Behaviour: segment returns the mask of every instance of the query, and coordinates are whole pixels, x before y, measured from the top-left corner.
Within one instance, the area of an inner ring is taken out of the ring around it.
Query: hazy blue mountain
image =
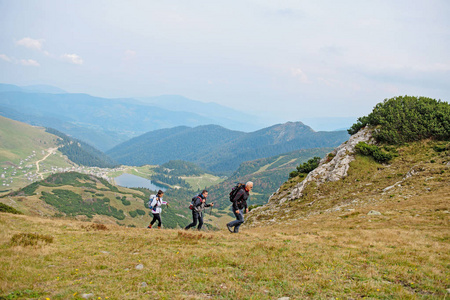
[[[268,121],[250,114],[239,111],[239,106],[234,109],[211,102],[207,103],[194,100],[178,95],[163,95],[155,97],[136,98],[143,102],[152,105],[162,108],[174,111],[181,111],[193,113],[202,117],[215,120],[214,124],[222,126],[229,129],[250,132],[273,124]]]
[[[54,86],[46,85],[30,85],[28,86],[22,86],[21,88],[26,91],[30,92],[43,93],[58,94],[62,93],[66,93],[68,92],[64,90]]]
[[[356,121],[357,117],[310,117],[306,118],[302,118],[302,122],[311,127],[317,131],[329,131],[346,130],[352,126]]]
[[[9,84],[4,84],[0,83],[0,92],[8,92],[16,91],[21,92],[42,93],[49,93],[53,94],[62,93],[67,93],[67,92],[57,87],[49,85],[38,85],[20,86]]]
[[[194,128],[182,127],[153,131],[132,139],[113,148],[106,153],[120,163],[129,165],[162,164],[171,160],[184,160],[192,162],[209,171],[218,174],[229,174],[233,171],[243,162],[277,155],[283,153],[301,149],[329,147],[335,147],[349,138],[347,131],[323,132],[315,132],[309,127],[300,122],[289,122],[284,124],[280,124],[249,133],[229,130],[216,125],[200,126]]]
[[[213,119],[187,112],[179,111],[172,111],[141,103],[133,99],[111,99],[96,97],[85,94],[53,94],[10,91],[0,93],[0,112],[3,116],[36,125],[52,127],[76,138],[84,140],[99,149],[105,150],[126,140],[149,131],[164,128],[168,128],[181,125],[198,126],[198,125],[216,123]],[[55,123],[60,123],[56,127]],[[112,137],[107,140],[107,136]]]
[[[0,92],[4,92],[19,91],[23,91],[23,89],[18,86],[9,84],[4,84],[0,83]]]
[[[34,125],[54,128],[64,133],[84,141],[103,151],[110,149],[116,145],[131,138],[153,130],[183,126],[195,127],[201,125],[216,124],[229,128],[237,128],[243,131],[261,127],[257,122],[257,118],[241,112],[212,103],[204,103],[179,96],[162,96],[141,100],[131,99],[111,99],[91,96],[86,94],[78,94],[58,93],[64,90],[53,87],[42,85],[37,86],[19,87],[14,85],[0,84],[0,115]]]

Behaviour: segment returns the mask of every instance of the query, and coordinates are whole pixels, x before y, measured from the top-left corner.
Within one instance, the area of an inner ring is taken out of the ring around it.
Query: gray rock
[[[290,297],[281,297],[283,298],[278,298],[278,300],[290,300]]]
[[[142,282],[141,285],[141,287],[146,287],[149,285],[145,282]]]
[[[366,215],[383,215],[379,212],[374,210],[373,210],[369,211],[370,212]]]
[[[136,265],[135,269],[140,270],[141,270],[145,267],[144,266],[143,264],[140,264]]]
[[[84,299],[89,299],[94,297],[94,294],[90,293],[88,294],[83,294],[80,296]]]
[[[328,162],[328,157],[324,157],[320,162],[318,167],[314,170],[310,172],[304,180],[296,185],[291,191],[291,194],[278,200],[280,204],[289,200],[294,200],[303,196],[303,191],[307,184],[312,181],[316,182],[319,185],[328,181],[337,181],[346,176],[349,168],[349,164],[354,160],[355,145],[361,141],[368,142],[372,139],[371,131],[366,128],[351,136],[349,140],[338,147],[332,152],[334,156],[332,160]],[[269,200],[269,203],[272,198],[276,198],[278,196],[276,192]]]

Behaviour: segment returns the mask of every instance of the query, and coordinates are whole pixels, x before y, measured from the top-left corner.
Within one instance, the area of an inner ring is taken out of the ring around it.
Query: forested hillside
[[[180,160],[173,160],[156,167],[154,170],[159,173],[174,176],[198,176],[203,174],[206,173],[205,170],[201,169],[197,165],[193,163]]]
[[[347,139],[348,135],[345,131],[325,132],[315,132],[309,127],[300,122],[290,123],[281,124],[249,133],[233,131],[215,125],[201,126],[193,128],[181,127],[154,131],[132,139],[110,150],[106,153],[122,164],[136,165],[153,164],[162,164],[171,160],[179,159],[193,162],[210,172],[229,175],[238,168],[242,162],[273,156],[300,149],[327,147],[334,147]]]
[[[279,155],[252,161],[243,162],[235,172],[228,178],[222,182],[209,188],[209,200],[215,202],[218,208],[224,209],[230,206],[229,193],[234,185],[239,182],[244,183],[248,181],[254,182],[254,187],[248,203],[250,205],[261,205],[266,204],[270,196],[278,189],[280,185],[286,181],[290,173],[297,165],[306,161],[313,156],[323,156],[332,150],[332,148],[316,148],[314,149],[307,149],[299,150]]]
[[[106,153],[121,164],[130,165],[136,165],[155,164],[160,165],[172,160],[182,160],[194,162],[200,166],[205,165],[200,163],[203,157],[209,153],[217,150],[220,146],[232,141],[245,134],[245,133],[226,129],[216,125],[206,125],[193,128],[183,126],[167,129],[163,129],[152,131],[123,143],[107,152]]]
[[[59,150],[65,155],[73,162],[79,165],[95,167],[106,168],[113,168],[119,165],[112,159],[100,151],[82,141],[72,138],[54,129],[50,128],[46,128],[47,132],[55,135],[61,138],[58,142]]]

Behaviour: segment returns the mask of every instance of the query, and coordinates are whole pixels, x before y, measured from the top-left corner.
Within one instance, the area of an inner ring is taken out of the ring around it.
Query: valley
[[[5,271],[0,287],[5,299],[38,298],[146,299],[152,297],[167,299],[279,299],[283,297],[303,299],[336,298],[426,299],[445,298],[448,293],[448,274],[450,223],[450,154],[449,131],[450,105],[429,98],[399,97],[387,100],[351,127],[351,138],[336,148],[308,148],[243,162],[229,177],[209,173],[193,162],[172,160],[159,165],[124,166],[107,168],[81,166],[69,160],[90,157],[89,161],[103,163],[102,154],[61,134],[2,118],[2,179],[14,185],[0,194],[0,240],[0,264]],[[153,191],[143,188],[127,188],[114,185],[114,178],[123,174],[130,174],[145,178],[166,189],[164,199],[171,205],[162,209],[163,229],[146,229],[150,218],[146,202]],[[224,225],[234,218],[229,211],[228,193],[234,183],[252,180],[255,187],[250,196],[251,209],[239,234],[230,234]],[[192,196],[204,188],[209,190],[208,202],[214,201],[214,209],[206,210],[203,232],[181,230],[192,220],[188,206]],[[379,141],[394,137],[403,141],[396,144]],[[61,139],[70,151],[62,154]],[[201,275],[192,279],[192,270]],[[393,121],[393,116],[408,118]]]

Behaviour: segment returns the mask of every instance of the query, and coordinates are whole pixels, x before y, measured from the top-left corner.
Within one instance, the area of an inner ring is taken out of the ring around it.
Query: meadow
[[[80,299],[88,294],[94,299],[276,299],[283,297],[295,299],[446,299],[450,285],[449,254],[450,233],[448,203],[449,187],[437,195],[413,197],[407,201],[378,203],[375,208],[384,213],[378,217],[366,214],[375,207],[365,206],[350,212],[330,212],[279,224],[255,228],[244,227],[239,234],[230,234],[227,230],[198,232],[181,230],[133,228],[68,220],[50,219],[0,213],[0,269],[0,299]]]

